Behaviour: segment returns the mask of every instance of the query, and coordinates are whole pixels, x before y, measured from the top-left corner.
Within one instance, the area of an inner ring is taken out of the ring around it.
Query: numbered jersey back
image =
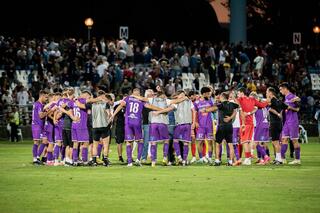
[[[127,124],[137,124],[137,125],[141,124],[142,120],[142,110],[144,106],[144,102],[141,101],[130,96],[127,96],[124,100],[126,103],[125,122]]]

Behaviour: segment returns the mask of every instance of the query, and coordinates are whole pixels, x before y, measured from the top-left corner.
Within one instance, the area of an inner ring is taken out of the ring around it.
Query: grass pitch
[[[317,138],[309,138],[310,144],[302,144],[302,166],[274,166],[270,165],[266,166],[215,167],[204,165],[193,165],[185,167],[168,167],[158,166],[154,169],[149,166],[126,168],[128,167],[117,164],[116,148],[113,142],[111,149],[111,160],[113,164],[110,168],[101,167],[58,167],[36,166],[31,165],[32,155],[32,144],[30,140],[20,143],[0,142],[0,212],[105,212],[109,213],[136,212],[164,212],[168,213],[175,212],[193,213],[212,212],[246,212],[264,212],[269,213],[276,212],[287,213],[302,212],[307,213],[311,212],[320,213],[320,143],[317,142]],[[162,145],[159,145],[157,153],[162,153]]]

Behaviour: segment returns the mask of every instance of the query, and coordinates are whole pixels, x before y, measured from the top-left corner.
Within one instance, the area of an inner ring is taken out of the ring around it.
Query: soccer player
[[[44,130],[43,141],[47,141],[49,144],[48,143],[47,154],[47,163],[46,165],[50,166],[54,165],[53,151],[54,143],[54,116],[54,112],[56,109],[57,97],[54,93],[50,93],[49,96],[49,102],[44,108],[45,111],[47,111],[47,115],[45,121]]]
[[[164,113],[169,111],[175,109],[174,114],[175,118],[176,126],[174,130],[173,143],[177,158],[177,163],[178,165],[181,161],[183,166],[185,166],[187,162],[187,159],[189,151],[189,143],[191,143],[191,131],[192,127],[194,128],[196,120],[195,121],[196,115],[196,111],[194,110],[194,106],[191,101],[187,97],[183,90],[177,92],[177,100],[179,101],[184,100],[181,102],[177,102],[177,104],[173,104],[169,107],[163,110],[154,112],[153,115],[159,115],[160,113]],[[181,156],[179,141],[181,141],[184,143],[183,150],[183,159]]]
[[[116,127],[115,128],[115,138],[117,145],[117,149],[119,161],[123,163],[124,161],[123,157],[122,156],[122,147],[124,140],[124,136],[125,116],[124,118],[125,113],[125,109],[123,107],[119,112],[115,118]],[[115,109],[117,109],[117,107],[121,107],[120,104],[120,102],[116,102],[115,105]]]
[[[279,87],[280,93],[285,96],[285,104],[288,105],[288,106],[285,112],[285,122],[282,131],[282,139],[281,152],[283,161],[285,161],[285,154],[287,150],[288,146],[288,139],[289,137],[292,141],[294,146],[295,154],[295,160],[294,160],[288,164],[296,164],[300,165],[301,164],[300,155],[300,145],[298,141],[299,137],[299,124],[298,115],[299,107],[296,101],[300,99],[295,96],[295,95],[291,93],[289,89],[289,85],[286,83],[282,83]]]
[[[204,109],[204,112],[210,112],[219,110],[218,111],[218,124],[216,136],[215,155],[216,157],[214,162],[214,166],[220,166],[221,162],[219,158],[220,156],[220,144],[225,140],[229,149],[230,155],[227,165],[232,167],[233,163],[234,155],[233,140],[232,135],[233,137],[233,129],[232,122],[236,115],[236,110],[239,106],[235,103],[229,101],[229,94],[226,92],[224,92],[220,94],[220,103],[212,107]]]
[[[33,153],[33,164],[38,165],[42,164],[41,163],[40,159],[37,158],[38,153],[38,149],[39,143],[42,138],[42,136],[44,129],[44,120],[47,114],[47,113],[43,111],[44,104],[46,103],[48,97],[48,93],[46,91],[42,90],[39,93],[39,99],[33,104],[32,119],[32,132],[33,140],[34,142],[32,151]],[[42,153],[46,145],[42,142],[41,145],[39,149],[40,153]]]
[[[268,110],[265,106],[264,108],[258,108],[254,115],[255,115],[256,127],[255,126],[254,137],[254,141],[256,146],[257,152],[260,152],[260,155],[261,159],[259,159],[259,165],[264,165],[270,162],[270,158],[266,153],[265,146],[267,145],[265,144],[269,142],[269,123],[268,119],[269,115]],[[255,98],[259,100],[260,102],[260,97],[256,94],[254,94]]]
[[[144,107],[142,112],[143,118],[143,142],[144,144],[142,158],[142,163],[145,163],[149,157],[150,159],[151,157],[150,147],[149,140],[149,114],[151,110],[148,108]],[[154,93],[152,89],[149,89],[145,91],[145,97],[148,98],[152,98],[154,97]]]
[[[195,109],[197,113],[197,117],[196,126],[198,126],[198,128],[196,134],[196,139],[198,142],[198,152],[200,160],[198,161],[201,163],[206,162],[205,156],[203,156],[202,150],[204,141],[207,140],[208,142],[208,152],[209,162],[212,163],[213,143],[213,125],[211,116],[211,112],[205,112],[203,109],[209,108],[213,106],[213,102],[210,98],[211,96],[211,92],[210,88],[204,86],[201,90],[201,97],[200,99],[195,101],[194,103]]]
[[[192,158],[190,162],[191,164],[195,162],[196,162],[196,136],[195,138],[196,130],[196,126],[194,126],[196,125],[192,126],[191,133],[191,148]],[[192,101],[193,105],[194,103],[199,97],[197,97],[198,93],[194,91],[190,91],[188,95],[189,99]],[[197,114],[195,114],[195,119],[198,119],[196,118]]]
[[[72,150],[73,146],[71,133],[72,119],[76,120],[76,119],[73,115],[73,114],[72,110],[68,106],[70,101],[73,101],[74,95],[74,89],[72,88],[68,88],[66,92],[66,96],[68,97],[61,101],[62,102],[59,107],[58,109],[62,114],[63,123],[62,132],[63,144],[65,148],[65,166],[68,166],[73,164],[72,159]]]
[[[287,107],[284,103],[277,98],[276,92],[274,88],[273,87],[269,87],[266,92],[267,97],[270,101],[269,106],[270,106],[269,110],[270,120],[270,133],[271,139],[275,149],[276,157],[274,163],[276,165],[282,164],[281,151],[281,146],[279,142],[280,137],[282,129],[282,110],[286,109]]]
[[[235,157],[233,165],[236,166],[241,164],[240,153],[238,147],[240,140],[240,112],[239,105],[238,108],[236,110],[236,114],[232,124],[233,126],[233,132],[232,137],[234,152]],[[236,103],[235,98],[236,100],[236,95],[235,91],[231,91],[229,94],[229,101],[235,103]]]
[[[77,165],[78,157],[78,152],[79,144],[81,144],[81,148],[82,148],[81,152],[82,160],[85,165],[88,163],[88,149],[89,141],[88,120],[88,116],[86,106],[82,106],[89,102],[87,101],[91,98],[92,94],[88,91],[83,91],[77,100],[74,101],[70,107],[73,111],[73,116],[77,117],[77,120],[72,122],[72,130],[73,152],[73,159],[74,165]]]
[[[54,128],[54,136],[55,140],[54,153],[54,166],[62,165],[59,162],[59,155],[61,150],[62,142],[62,138],[63,120],[62,114],[59,109],[62,105],[67,97],[67,89],[62,92],[62,97],[60,93],[57,93],[58,98],[57,107],[58,107],[56,111],[55,109],[54,115],[54,119],[53,120],[55,125]],[[64,160],[63,156],[62,154],[61,158],[62,162]]]
[[[240,136],[241,142],[244,146],[245,155],[245,159],[243,163],[243,165],[251,165],[251,157],[250,142],[251,144],[254,128],[252,111],[254,110],[255,106],[262,108],[266,107],[269,104],[266,102],[260,102],[254,98],[252,97],[248,97],[246,94],[246,89],[244,88],[240,88],[238,92],[238,98],[237,100],[242,110],[241,113],[241,125]]]
[[[112,114],[110,110],[110,106],[107,99],[104,91],[100,90],[99,92],[98,90],[98,96],[96,100],[100,100],[99,101],[94,103],[90,106],[87,107],[92,109],[91,110],[92,117],[93,137],[93,150],[92,165],[95,166],[97,165],[97,158],[99,158],[98,153],[98,145],[100,141],[101,140],[102,140],[104,148],[104,156],[103,161],[105,166],[109,166],[110,162],[108,158],[109,142],[109,138],[111,133],[110,126],[111,126],[109,120],[111,118]]]
[[[140,88],[134,88],[132,94],[132,95],[126,97],[117,108],[114,113],[109,120],[113,120],[114,116],[125,106],[125,140],[127,145],[126,149],[128,161],[128,166],[131,167],[132,165],[132,142],[137,141],[138,143],[138,152],[137,159],[135,163],[137,166],[141,166],[141,162],[140,162],[143,149],[142,123],[142,114],[143,106],[155,110],[160,110],[163,108],[159,108],[138,99],[138,97],[144,98],[140,96]],[[152,150],[155,152],[155,146]]]

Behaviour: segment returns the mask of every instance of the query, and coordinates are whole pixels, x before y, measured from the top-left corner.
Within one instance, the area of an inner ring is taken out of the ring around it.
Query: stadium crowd
[[[100,88],[107,92],[112,92],[118,96],[126,94],[133,88],[140,88],[144,91],[150,88],[155,90],[157,86],[163,87],[166,94],[170,96],[183,88],[181,73],[193,73],[195,77],[193,81],[193,90],[199,91],[199,73],[203,73],[216,90],[245,87],[252,91],[264,94],[268,86],[278,85],[282,82],[288,82],[295,87],[297,94],[301,99],[300,119],[302,123],[314,122],[313,116],[319,107],[319,92],[311,90],[310,70],[319,70],[320,64],[320,57],[319,50],[309,46],[276,45],[270,42],[264,45],[247,43],[234,45],[221,42],[217,43],[206,41],[195,41],[188,43],[182,41],[176,42],[159,41],[155,40],[139,42],[134,40],[108,39],[103,38],[99,39],[93,38],[88,42],[82,39],[69,38],[56,40],[55,38],[31,39],[0,36],[0,69],[2,73],[0,80],[0,114],[8,119],[11,111],[11,105],[17,104],[21,106],[31,104],[38,99],[38,92],[43,89],[53,92],[70,86],[89,91],[95,95]],[[20,110],[20,114],[25,115],[22,124],[30,124],[31,120],[26,113],[32,109],[27,107],[25,111]],[[24,83],[17,77],[22,70],[26,70],[27,76]]]

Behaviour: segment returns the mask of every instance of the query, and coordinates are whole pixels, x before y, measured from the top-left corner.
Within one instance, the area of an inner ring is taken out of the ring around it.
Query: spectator
[[[11,131],[11,142],[18,142],[19,140],[18,136],[18,132],[17,129],[18,131],[19,119],[19,114],[17,108],[18,107],[13,107],[9,117],[10,121]]]

